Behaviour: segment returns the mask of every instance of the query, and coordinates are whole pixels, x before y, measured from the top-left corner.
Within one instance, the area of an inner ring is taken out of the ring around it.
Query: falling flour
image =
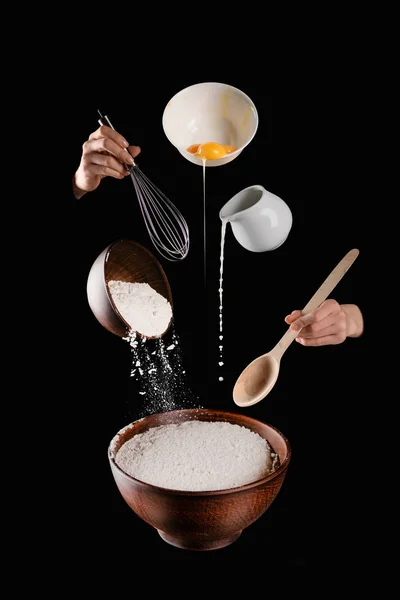
[[[198,399],[187,384],[185,368],[178,335],[175,330],[174,321],[172,320],[168,334],[162,338],[156,339],[147,339],[143,337],[138,337],[133,330],[125,339],[130,343],[132,358],[131,376],[137,383],[139,387],[139,396],[144,400],[144,406],[137,416],[142,417],[150,414],[185,408],[201,408]],[[138,411],[138,406],[136,406],[136,414]]]
[[[162,412],[179,409],[201,407],[186,381],[186,376],[178,337],[175,331],[171,304],[147,283],[133,283],[116,280],[110,280],[108,285],[111,296],[118,310],[130,327],[124,340],[130,343],[132,359],[131,376],[138,384],[138,394],[144,403],[142,409],[139,402],[135,403],[135,415],[127,414],[130,418],[140,418],[156,412]],[[131,414],[131,404],[127,412]]]
[[[124,281],[112,280],[108,282],[108,287],[115,305],[122,316],[129,325],[131,329],[147,337],[154,337],[162,335],[167,329],[172,317],[172,310],[171,305],[168,300],[146,283],[133,283]]]
[[[165,488],[186,491],[210,491],[234,488],[254,482],[273,472],[280,460],[265,439],[248,428],[222,421],[211,422],[194,420],[176,424],[171,424],[154,427],[143,433],[135,435],[121,446],[116,455],[115,459],[118,466],[129,475],[146,483]]]

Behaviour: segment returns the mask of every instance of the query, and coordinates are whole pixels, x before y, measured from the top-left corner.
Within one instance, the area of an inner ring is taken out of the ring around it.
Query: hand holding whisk
[[[176,206],[170,201],[160,189],[151,182],[134,161],[129,170],[134,186],[144,221],[151,240],[160,255],[171,261],[182,260],[188,254],[190,241],[188,226],[183,216]],[[106,125],[114,129],[108,117],[98,110],[100,117],[98,121],[100,125]]]

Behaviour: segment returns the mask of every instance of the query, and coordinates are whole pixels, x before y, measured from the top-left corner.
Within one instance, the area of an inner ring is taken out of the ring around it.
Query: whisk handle
[[[114,130],[115,130],[108,116],[109,115],[103,114],[98,108],[98,112],[100,116],[100,118],[98,119],[98,123],[102,126],[104,125],[108,126]],[[135,161],[132,166],[136,166]],[[129,153],[127,149],[124,150]]]
[[[100,116],[100,117],[98,120],[99,124],[103,126],[104,125],[108,126],[114,130],[115,130],[109,118],[106,114],[103,114],[98,108],[98,112]]]

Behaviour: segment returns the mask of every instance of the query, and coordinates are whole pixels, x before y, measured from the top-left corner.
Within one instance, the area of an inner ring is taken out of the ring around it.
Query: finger
[[[129,146],[128,149],[129,152],[133,158],[134,158],[140,154],[141,150],[142,149],[138,146]]]
[[[132,156],[128,152],[124,150],[111,139],[106,137],[99,138],[95,138],[84,143],[84,155],[86,155],[95,152],[107,152],[111,154],[117,158],[121,162],[127,165],[131,166],[134,162]]]
[[[339,330],[342,325],[341,320],[338,320],[337,316],[329,315],[321,321],[314,322],[309,325],[302,328],[301,333],[301,337],[308,337],[317,336],[321,334],[327,328],[332,326]],[[343,325],[345,326],[345,322]]]
[[[321,304],[314,312],[317,321],[321,320],[330,314],[338,314],[341,310],[339,303],[335,300],[329,299],[321,303]]]
[[[89,140],[96,139],[104,138],[108,138],[112,140],[119,146],[124,149],[124,148],[128,148],[129,144],[125,138],[112,128],[103,125],[89,136]]]
[[[305,315],[302,315],[294,320],[291,324],[290,327],[291,330],[298,331],[314,322],[314,320],[313,313],[309,313]]]
[[[293,310],[291,314],[286,316],[284,320],[285,320],[286,323],[290,324],[295,320],[301,316],[301,311],[299,310]]]
[[[120,162],[114,157],[112,155],[99,153],[91,153],[88,158],[89,163],[106,166],[124,175],[130,174],[129,173],[128,169]],[[83,160],[84,164],[87,161]],[[87,168],[90,168],[89,164]]]
[[[314,338],[307,339],[300,336],[295,339],[299,343],[305,346],[312,346],[317,347],[315,346],[336,345],[342,343],[346,338],[337,334]]]
[[[103,165],[92,164],[91,167],[91,172],[96,175],[105,177],[106,176],[110,176],[119,179],[123,179],[126,175],[122,173],[111,168],[107,166]]]
[[[334,300],[327,300],[322,303],[317,309],[307,314],[300,317],[293,322],[292,323],[290,328],[293,330],[299,330],[313,323],[321,321],[329,315],[338,313],[341,309],[339,304]]]
[[[299,337],[307,339],[317,338],[321,337],[325,337],[329,335],[339,334],[342,330],[344,333],[345,329],[340,328],[337,323],[333,321],[331,324],[317,331],[314,329],[314,325],[306,327],[301,330],[301,334]]]

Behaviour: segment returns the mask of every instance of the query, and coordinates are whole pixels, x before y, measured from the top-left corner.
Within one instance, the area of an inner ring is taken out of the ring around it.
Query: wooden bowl
[[[128,239],[120,239],[110,244],[102,251],[94,262],[90,270],[87,282],[87,296],[90,307],[97,320],[109,331],[121,337],[126,337],[130,329],[129,325],[121,315],[113,300],[107,284],[112,280],[134,283],[147,283],[157,292],[167,299],[172,306],[172,293],[167,277],[161,265],[152,253],[139,243]],[[154,338],[163,336],[169,328],[172,321],[172,317],[165,331],[159,336],[153,336]],[[143,337],[141,333],[137,332],[138,337]]]
[[[142,519],[158,531],[163,540],[176,547],[191,550],[213,550],[227,546],[236,541],[244,529],[256,521],[269,507],[278,494],[286,475],[291,456],[291,447],[285,436],[272,426],[250,417],[223,411],[204,409],[186,409],[154,414],[129,424],[115,435],[111,441],[108,450],[108,457],[114,479],[123,498],[133,511]],[[155,426],[181,422],[194,419],[205,421],[223,421],[247,427],[266,439],[279,457],[279,465],[273,473],[255,482],[239,487],[230,489],[204,492],[177,491],[159,487],[143,482],[130,476],[120,469],[116,463],[115,458],[120,446],[137,434],[142,433]]]

